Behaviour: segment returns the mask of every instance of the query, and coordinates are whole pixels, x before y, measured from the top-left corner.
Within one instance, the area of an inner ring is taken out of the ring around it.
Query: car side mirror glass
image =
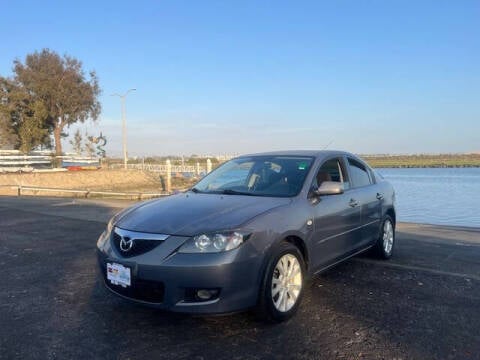
[[[331,181],[323,181],[320,186],[315,190],[315,194],[320,196],[325,195],[334,195],[341,194],[344,192],[344,188],[343,183]]]

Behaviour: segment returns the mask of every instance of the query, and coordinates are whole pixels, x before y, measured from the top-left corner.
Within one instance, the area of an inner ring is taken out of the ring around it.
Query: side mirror
[[[344,187],[343,183],[330,181],[323,181],[320,186],[320,187],[315,190],[315,194],[320,196],[325,195],[333,195],[342,194],[344,191]]]

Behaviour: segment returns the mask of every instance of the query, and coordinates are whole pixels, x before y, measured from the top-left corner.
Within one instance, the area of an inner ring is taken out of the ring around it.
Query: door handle
[[[359,202],[357,200],[353,199],[351,199],[349,203],[350,208],[351,207],[355,207],[359,205]]]
[[[378,193],[377,192],[376,197],[378,200],[382,200],[384,197],[382,193]]]

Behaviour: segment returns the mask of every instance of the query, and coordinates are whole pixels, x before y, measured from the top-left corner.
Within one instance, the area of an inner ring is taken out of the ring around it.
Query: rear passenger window
[[[371,184],[371,180],[368,172],[364,165],[357,161],[353,159],[348,158],[349,168],[352,182],[354,187],[361,187],[366,186]]]

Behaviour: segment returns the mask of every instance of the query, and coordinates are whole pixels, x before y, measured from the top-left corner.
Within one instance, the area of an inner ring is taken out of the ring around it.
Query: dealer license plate
[[[107,263],[107,278],[111,283],[115,285],[119,285],[123,287],[131,286],[131,269],[120,264],[116,263]]]

